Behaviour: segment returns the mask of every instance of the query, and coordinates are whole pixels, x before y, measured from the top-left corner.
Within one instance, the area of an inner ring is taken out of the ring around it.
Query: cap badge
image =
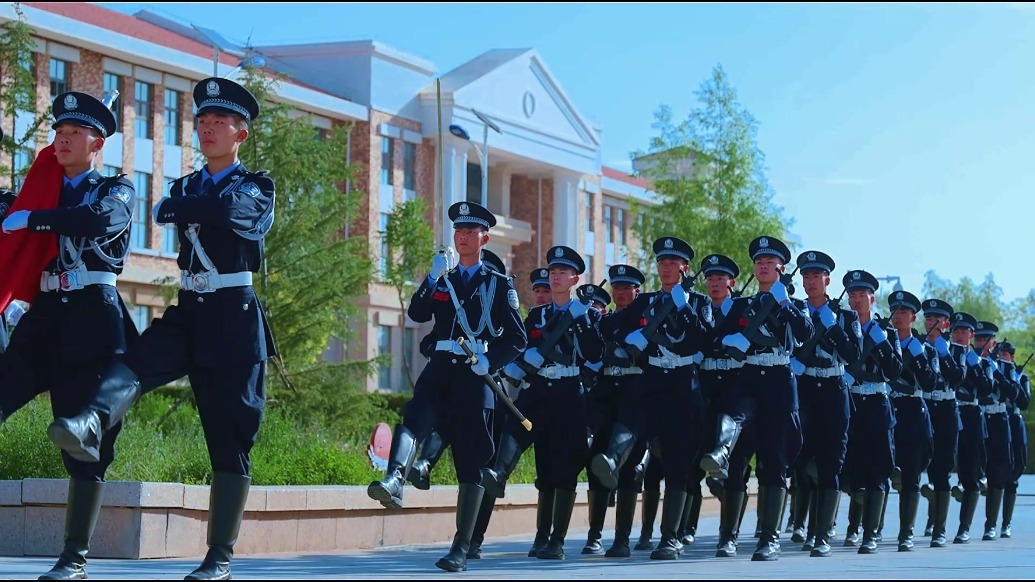
[[[616,271],[618,275],[624,275],[626,272],[626,270],[624,266],[619,266]]]
[[[78,108],[78,103],[76,98],[73,94],[68,94],[64,99],[64,106],[66,110],[74,110]]]
[[[215,80],[210,80],[206,86],[206,92],[207,96],[211,97],[215,97],[220,95],[220,88],[218,82]]]
[[[673,243],[671,239],[665,239],[664,244],[664,248],[668,249],[672,249],[673,247]]]
[[[719,264],[718,263],[719,261],[718,257],[713,255],[710,259],[710,263],[713,265]]]
[[[769,242],[767,238],[766,237],[762,237],[759,241],[759,246],[764,248],[769,246]]]
[[[469,206],[465,203],[462,203],[459,208],[459,214],[460,214],[465,216],[470,214],[470,210]]]
[[[900,300],[903,299],[903,293],[901,292],[897,292],[896,295],[896,299]]]
[[[812,261],[816,260],[816,254],[813,252],[809,252],[806,257],[808,259],[806,260]]]
[[[852,276],[853,280],[855,280],[857,281],[861,279],[861,274],[859,271],[855,271]]]
[[[564,252],[563,248],[559,247],[557,247],[554,253],[555,257],[562,257],[564,256]]]

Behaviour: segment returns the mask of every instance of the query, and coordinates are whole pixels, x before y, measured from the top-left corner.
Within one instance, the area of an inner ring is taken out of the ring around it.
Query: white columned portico
[[[569,173],[554,173],[553,238],[552,245],[564,245],[574,249],[578,249],[578,191],[579,177]]]
[[[453,232],[452,223],[449,219],[448,212],[449,207],[457,202],[466,201],[467,197],[467,149],[466,144],[453,139],[447,139],[443,154],[444,173],[441,240],[443,245],[452,246]]]

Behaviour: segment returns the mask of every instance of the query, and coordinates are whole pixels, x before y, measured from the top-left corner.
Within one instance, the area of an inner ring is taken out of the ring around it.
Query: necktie
[[[470,282],[471,278],[470,271],[464,270],[462,276],[463,282],[465,286],[468,286]]]
[[[202,184],[199,194],[201,196],[207,196],[211,190],[213,186],[213,180],[210,178],[205,178]]]
[[[74,199],[75,195],[75,189],[70,182],[65,182],[62,191],[62,202],[66,205],[71,205],[75,203]]]

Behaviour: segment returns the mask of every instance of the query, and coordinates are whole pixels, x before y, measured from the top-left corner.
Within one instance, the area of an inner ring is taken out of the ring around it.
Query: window
[[[114,90],[118,91],[120,95],[113,103],[113,109],[116,117],[118,130],[121,131],[123,123],[121,107],[122,101],[122,95],[124,95],[124,81],[121,76],[111,73],[105,72],[103,78],[104,90],[105,94]]]
[[[67,62],[51,57],[49,67],[50,83],[51,99],[63,93],[69,91],[69,76],[70,68]]]
[[[403,343],[402,348],[404,360],[408,368],[412,369],[414,364],[413,360],[415,329],[408,327],[403,327]]]
[[[380,184],[393,185],[393,140],[389,137],[381,137],[381,171]]]
[[[15,192],[19,192],[25,180],[25,175],[32,163],[34,156],[34,152],[31,148],[23,147],[18,147],[14,154],[13,163],[15,177],[13,187]]]
[[[379,232],[380,242],[379,265],[379,271],[382,277],[387,277],[389,265],[389,250],[387,236],[387,231],[389,218],[389,214],[383,212],[379,214]]]
[[[109,165],[103,165],[101,172],[103,176],[115,176],[121,173],[121,168],[115,166]]]
[[[179,250],[179,238],[178,231],[175,224],[171,223],[162,226],[162,243],[161,252],[164,254],[178,254]],[[165,177],[165,196],[169,196],[174,178]]]
[[[134,134],[137,139],[153,139],[151,114],[152,108],[153,85],[136,80],[135,85],[135,97],[136,101],[135,108]]]
[[[604,213],[603,218],[603,225],[605,230],[606,243],[614,243],[612,225],[612,207],[606,204],[603,208]]]
[[[165,144],[178,146],[181,145],[182,114],[180,106],[181,94],[178,90],[165,89]]]
[[[378,355],[391,355],[391,326],[378,325]],[[378,376],[378,388],[389,391],[392,387],[391,382],[391,361],[390,358],[379,367]]]
[[[466,201],[481,204],[482,175],[480,164],[467,163],[467,194]]]
[[[133,179],[136,197],[133,211],[131,237],[131,249],[135,250],[149,248],[150,240],[150,214],[151,174],[140,172],[134,172]]]
[[[616,215],[617,223],[617,231],[618,243],[622,245],[626,245],[625,211],[621,208],[616,209],[617,217]]]
[[[136,305],[133,310],[133,320],[136,327],[139,332],[143,332],[151,323],[151,307]]]
[[[592,193],[587,192],[585,195],[586,219],[586,232],[594,232],[593,225],[593,197]]]
[[[404,184],[403,186],[405,190],[416,191],[416,173],[415,175],[417,148],[416,144],[410,143],[404,143],[403,170]]]

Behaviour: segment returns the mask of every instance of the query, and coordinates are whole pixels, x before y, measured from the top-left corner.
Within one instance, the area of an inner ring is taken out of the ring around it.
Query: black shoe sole
[[[465,564],[458,566],[450,562],[445,561],[440,559],[435,565],[439,568],[446,571],[453,572],[463,572],[467,570],[467,565]]]
[[[635,545],[634,550],[639,551],[646,551],[655,549],[653,543],[649,542],[639,542]]]
[[[67,428],[63,423],[54,422],[47,429],[48,436],[53,443],[68,454],[73,458],[81,462],[92,463],[96,463],[100,461],[99,451],[95,448],[86,446],[78,436]]]
[[[402,500],[394,497],[379,481],[369,484],[367,492],[369,497],[381,503],[384,508],[391,509],[402,509]]]
[[[618,475],[611,468],[605,455],[599,454],[594,456],[591,462],[591,470],[600,482],[602,486],[609,490],[613,490],[617,489],[618,483]]]
[[[711,457],[706,455],[702,459],[699,465],[702,470],[709,476],[718,479],[728,479],[728,465],[725,469]]]

